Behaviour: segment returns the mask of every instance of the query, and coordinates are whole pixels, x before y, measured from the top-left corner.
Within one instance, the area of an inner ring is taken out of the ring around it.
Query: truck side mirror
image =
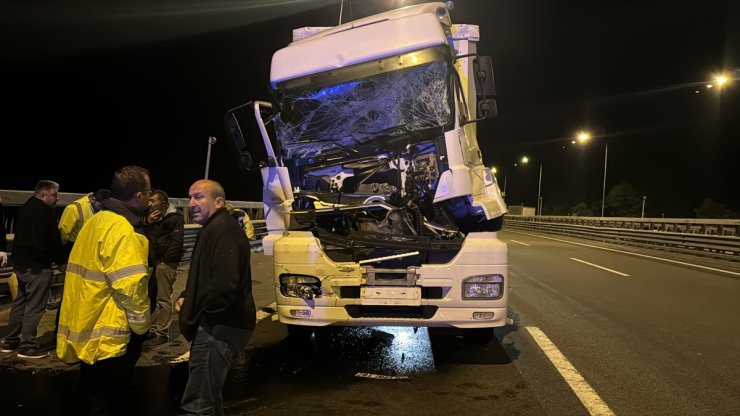
[[[497,110],[496,95],[492,59],[490,56],[478,56],[473,61],[473,67],[475,75],[475,80],[477,100],[477,118],[482,118],[493,117],[497,115]]]
[[[233,110],[226,113],[224,117],[224,123],[227,133],[232,139],[236,146],[236,149],[238,153],[238,162],[239,168],[246,171],[252,168],[253,161],[250,153],[245,149],[247,148],[238,120]]]

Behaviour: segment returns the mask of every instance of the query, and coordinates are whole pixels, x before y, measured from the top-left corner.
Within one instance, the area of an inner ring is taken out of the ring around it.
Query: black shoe
[[[49,350],[44,350],[36,348],[24,348],[18,350],[17,357],[21,358],[34,359],[44,358],[49,356],[50,354]]]
[[[168,335],[157,335],[147,340],[143,343],[143,346],[156,346],[161,345],[166,343],[170,340],[169,339]]]
[[[10,352],[14,352],[18,350],[20,346],[20,343],[11,343],[5,340],[3,340],[0,344],[0,351],[5,353]]]

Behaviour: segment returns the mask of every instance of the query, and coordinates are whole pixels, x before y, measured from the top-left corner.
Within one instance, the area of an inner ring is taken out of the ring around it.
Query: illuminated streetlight
[[[604,168],[603,181],[602,194],[602,198],[601,217],[604,217],[605,201],[605,195],[607,172],[608,150],[608,144],[605,144]],[[586,131],[581,130],[577,135],[577,139],[580,144],[585,144],[591,139],[591,135]]]
[[[718,74],[714,76],[714,84],[720,89],[725,86],[729,84],[729,78],[724,74]]]
[[[541,203],[541,194],[542,172],[542,163],[540,163],[539,170],[538,191],[536,203],[536,208],[535,215],[541,215],[542,204]],[[530,161],[529,157],[525,155],[521,157],[520,162],[523,165],[527,165]],[[515,167],[519,165],[515,163]]]

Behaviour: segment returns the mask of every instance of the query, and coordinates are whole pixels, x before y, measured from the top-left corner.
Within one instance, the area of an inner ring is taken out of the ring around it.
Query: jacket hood
[[[124,217],[134,228],[139,233],[144,234],[143,229],[143,224],[138,212],[137,212],[135,208],[117,199],[111,197],[111,198],[102,201],[103,210],[111,211]]]

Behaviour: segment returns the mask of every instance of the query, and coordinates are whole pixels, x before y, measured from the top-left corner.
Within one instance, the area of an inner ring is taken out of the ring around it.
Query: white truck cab
[[[401,8],[329,28],[305,28],[294,30],[294,42],[273,54],[270,79],[273,96],[271,102],[254,101],[227,112],[226,126],[242,152],[243,165],[251,163],[239,121],[241,111],[251,113],[258,126],[266,155],[260,167],[264,185],[263,198],[268,235],[263,239],[264,253],[272,258],[278,318],[293,331],[327,325],[368,326],[457,327],[473,338],[491,340],[494,328],[506,325],[508,297],[508,257],[506,244],[496,238],[506,208],[494,176],[483,164],[476,135],[476,122],[496,114],[491,59],[477,56],[478,26],[451,24],[448,3],[435,2]]]

